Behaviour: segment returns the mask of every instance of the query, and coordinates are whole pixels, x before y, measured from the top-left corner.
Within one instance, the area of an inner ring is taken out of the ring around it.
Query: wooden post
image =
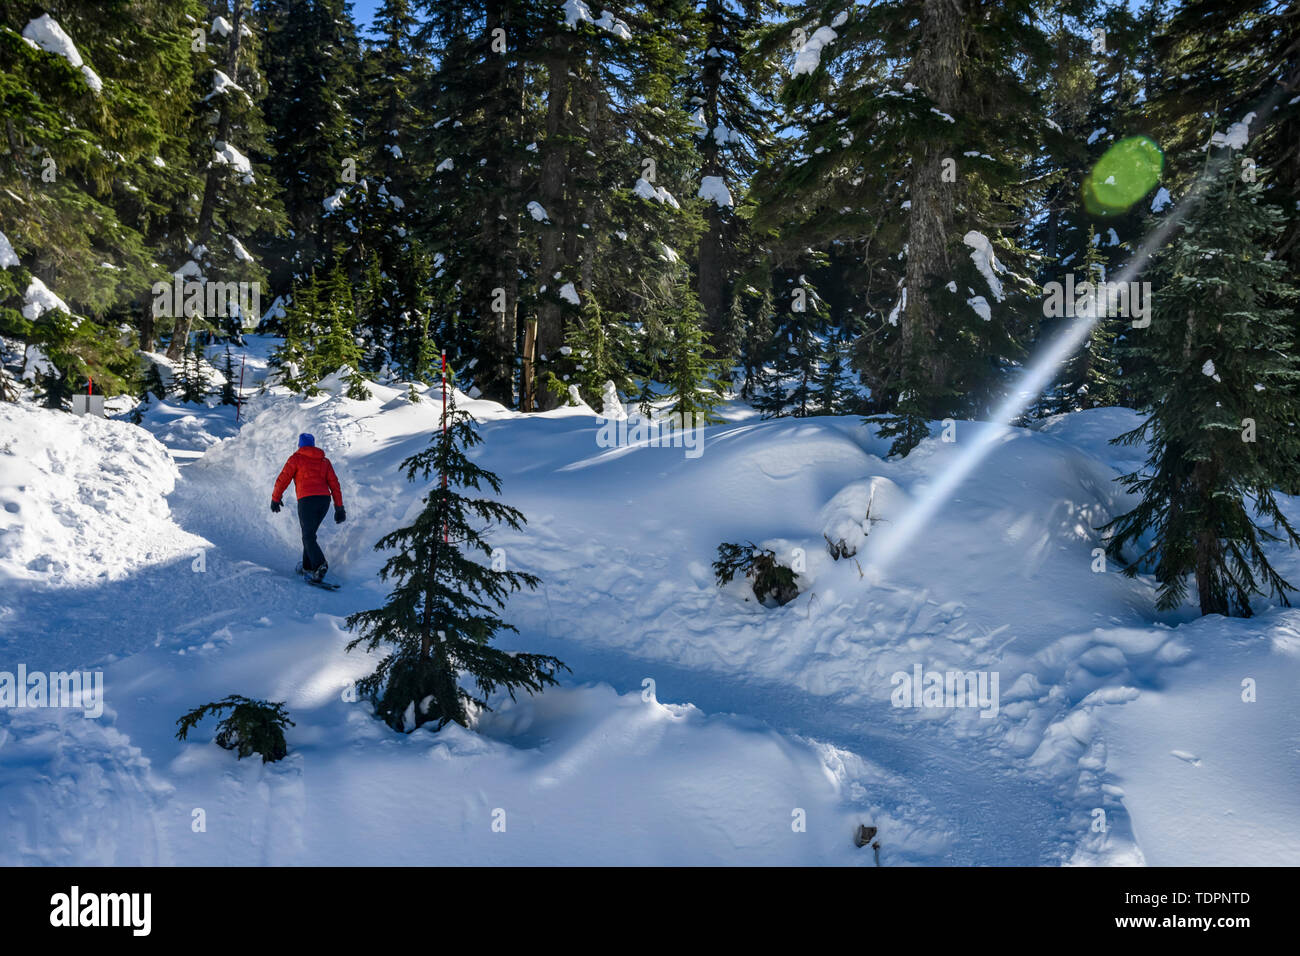
[[[534,369],[538,324],[537,320],[530,320],[526,325],[523,359],[523,387],[521,399],[521,410],[525,412],[534,411],[535,397]]]

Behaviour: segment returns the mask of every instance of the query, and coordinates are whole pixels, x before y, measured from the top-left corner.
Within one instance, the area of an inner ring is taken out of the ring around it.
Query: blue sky
[[[381,4],[382,0],[353,0],[353,18],[357,25],[363,32],[368,27],[375,12]]]

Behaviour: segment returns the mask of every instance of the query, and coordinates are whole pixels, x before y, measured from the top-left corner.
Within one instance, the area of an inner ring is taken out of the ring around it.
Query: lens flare
[[[1085,209],[1094,216],[1116,216],[1127,212],[1156,186],[1163,170],[1164,158],[1159,146],[1149,137],[1139,135],[1120,140],[1107,149],[1084,180],[1082,186],[1082,198]]]
[[[950,500],[952,493],[1011,431],[1012,425],[1052,381],[1060,367],[1086,339],[1099,318],[1094,298],[1091,310],[1081,314],[1024,370],[1016,388],[1008,395],[992,417],[946,466],[936,482],[926,487],[908,510],[882,532],[869,536],[865,563],[869,578],[875,584],[882,579],[885,570],[928,524],[941,507]],[[1211,177],[1202,178],[1145,239],[1132,258],[1119,272],[1114,281],[1124,284],[1136,278],[1189,212],[1202,202],[1206,186]]]

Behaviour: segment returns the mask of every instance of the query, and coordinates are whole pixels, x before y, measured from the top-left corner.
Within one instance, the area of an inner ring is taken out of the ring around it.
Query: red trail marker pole
[[[242,391],[244,375],[244,367],[246,355],[241,355],[241,363],[239,384],[236,396],[236,406],[237,410],[236,417],[236,424],[238,425],[240,421],[240,417],[242,409]]]

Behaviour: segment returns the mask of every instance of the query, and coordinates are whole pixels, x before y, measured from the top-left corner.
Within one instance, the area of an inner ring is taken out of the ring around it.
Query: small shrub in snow
[[[865,512],[859,520],[855,515],[831,524],[831,529],[823,533],[831,557],[836,560],[855,556],[863,545],[871,526],[884,519],[872,516],[871,512],[875,497],[868,500]]]
[[[288,753],[284,732],[284,727],[295,725],[284,708],[284,702],[271,703],[263,700],[254,700],[238,695],[231,695],[223,700],[200,706],[177,720],[179,727],[176,737],[181,740],[187,739],[188,732],[206,715],[231,710],[230,714],[218,724],[215,742],[224,749],[237,751],[238,760],[255,753],[260,754],[264,763],[282,760]]]
[[[765,606],[774,601],[777,606],[782,606],[797,598],[799,591],[794,570],[778,563],[774,551],[758,547],[751,542],[745,545],[724,542],[718,546],[718,558],[713,563],[716,580],[720,586],[731,582],[738,572],[742,572],[751,582],[753,592],[757,600]]]

